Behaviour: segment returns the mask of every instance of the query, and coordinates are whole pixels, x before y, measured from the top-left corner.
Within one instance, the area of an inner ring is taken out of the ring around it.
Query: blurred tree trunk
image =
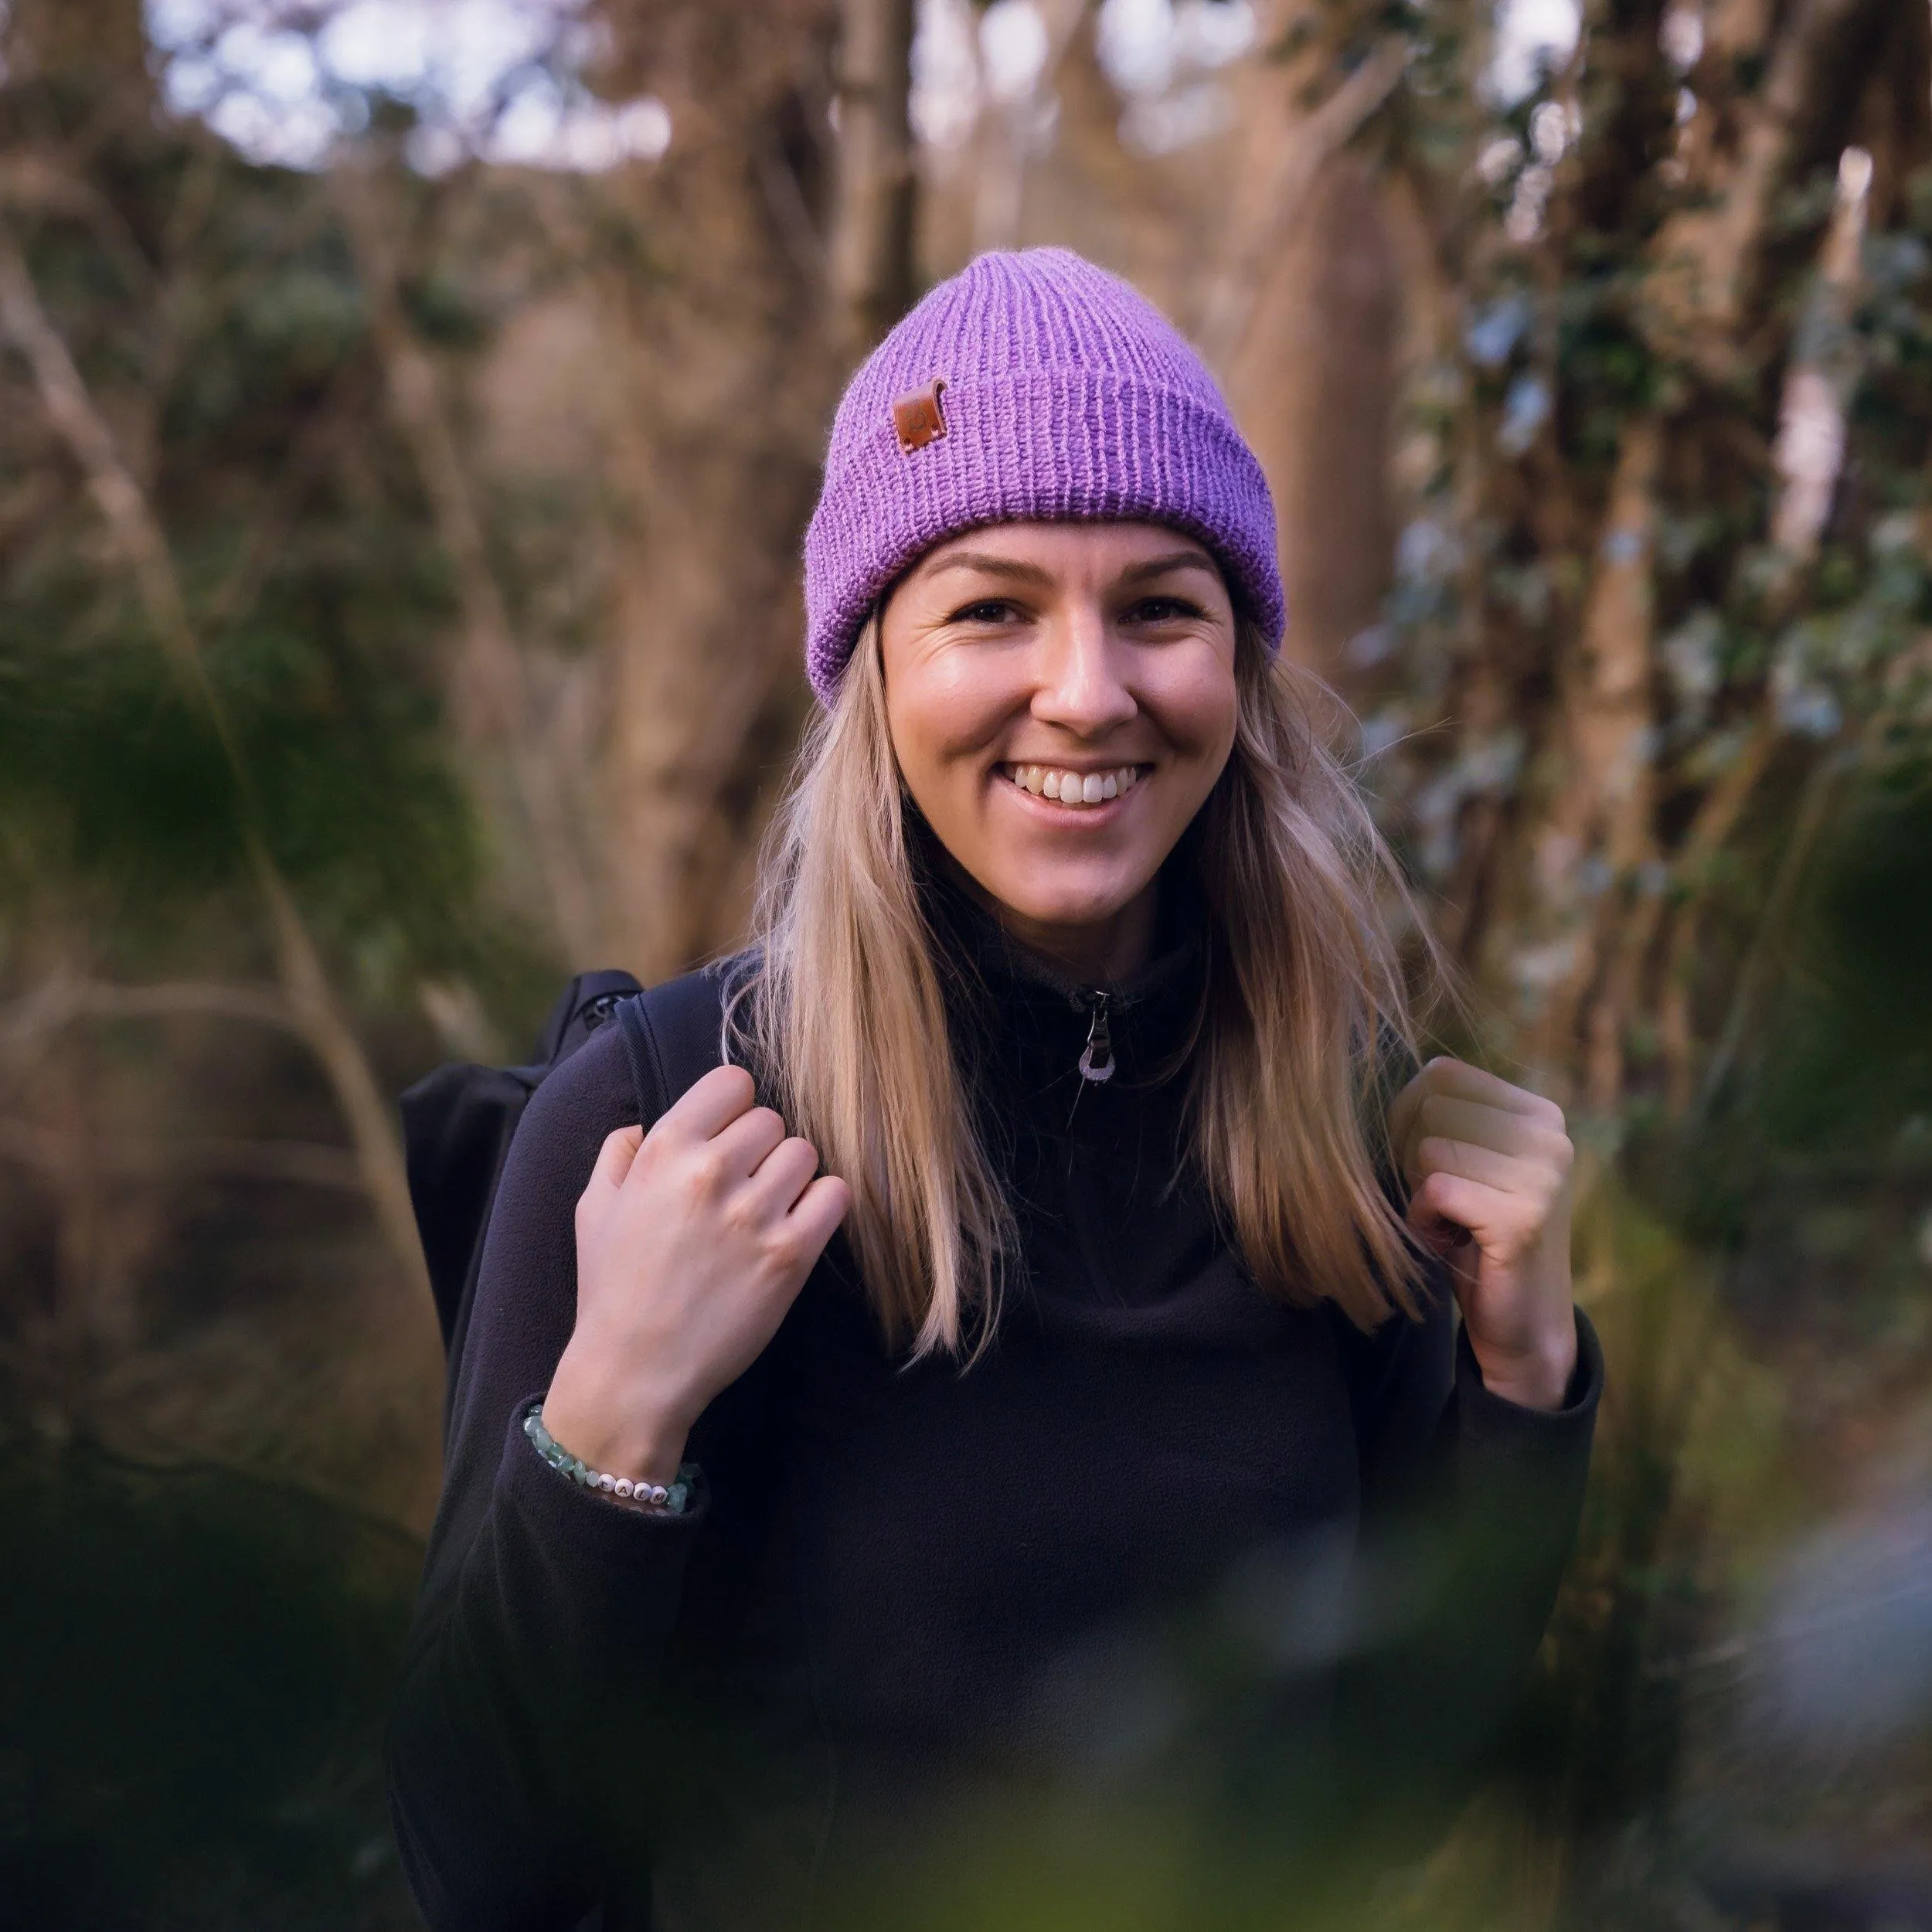
[[[417,1233],[397,1124],[363,1044],[263,835],[257,816],[257,779],[241,756],[229,716],[208,669],[202,640],[192,619],[167,536],[153,505],[131,470],[66,345],[42,307],[27,267],[9,233],[0,228],[0,336],[12,344],[32,369],[43,405],[83,475],[117,554],[116,561],[131,577],[151,637],[189,703],[207,721],[232,774],[247,871],[260,898],[287,1010],[332,1086],[352,1141],[369,1200],[401,1273],[429,1307],[429,1281]]]
[[[842,7],[787,0],[728,9],[612,2],[605,10],[618,34],[612,73],[626,85],[647,85],[670,106],[675,134],[665,162],[621,184],[624,213],[648,242],[649,274],[616,284],[610,318],[618,407],[614,474],[638,531],[618,570],[606,770],[611,879],[627,964],[652,978],[730,944],[743,927],[752,852],[809,698],[802,679],[796,561],[833,406],[849,364],[900,313],[913,291],[913,181],[906,121],[911,0],[850,0]]]
[[[1804,728],[1780,723],[1779,680],[1801,676],[1802,614],[1842,468],[1845,407],[1857,377],[1852,287],[1874,162],[1849,145],[1874,128],[1893,183],[1928,155],[1926,12],[1852,0],[1804,0],[1777,18],[1740,2],[1712,10],[1700,57],[1683,82],[1694,111],[1680,127],[1677,79],[1658,51],[1656,7],[1593,13],[1571,72],[1531,118],[1548,153],[1523,156],[1509,221],[1488,226],[1478,193],[1413,165],[1398,198],[1440,396],[1453,363],[1457,417],[1440,450],[1450,481],[1437,498],[1458,575],[1444,710],[1458,742],[1411,794],[1435,814],[1449,935],[1507,1013],[1515,1045],[1565,1097],[1614,1116],[1662,1060],[1668,1094],[1686,1105],[1699,1048],[1736,989],[1709,958],[1708,909],[1721,850],[1750,816],[1767,775],[1812,760]],[[1663,636],[1688,602],[1710,634],[1748,639],[1722,734],[1699,716],[1675,715]],[[1706,547],[1693,577],[1662,553],[1666,531]],[[1782,396],[1787,430],[1775,440],[1752,419]],[[1838,173],[1835,214],[1815,199]]]
[[[0,44],[5,46],[9,70],[16,76],[86,87],[93,97],[93,104],[117,117],[125,112],[129,96],[139,101],[152,95],[154,85],[148,70],[143,0],[15,0],[0,15]]]
[[[1287,648],[1298,661],[1345,689],[1349,679],[1343,648],[1377,621],[1388,583],[1393,535],[1389,479],[1391,432],[1400,376],[1397,343],[1403,294],[1378,188],[1367,163],[1344,154],[1326,162],[1307,188],[1307,206],[1267,268],[1244,342],[1226,374],[1230,396],[1269,476],[1275,499],[1280,554],[1290,609]]]
[[[914,0],[841,0],[835,98],[838,113],[831,236],[828,249],[832,336],[842,361],[854,364],[909,306],[913,294],[916,180],[908,109]]]
[[[1403,76],[1406,46],[1389,39],[1341,73],[1327,32],[1307,36],[1298,52],[1286,52],[1300,17],[1284,0],[1260,9],[1255,49],[1236,77],[1240,155],[1221,214],[1213,262],[1195,307],[1202,347],[1216,369],[1270,479],[1289,614],[1286,648],[1298,660],[1331,681],[1343,677],[1342,647],[1376,620],[1387,582],[1390,544],[1389,434],[1399,377],[1395,347],[1401,301],[1394,256],[1369,165],[1346,151],[1383,107]]]
[[[1035,9],[1044,34],[1043,58],[1031,84],[1004,97],[988,94],[981,105],[968,180],[972,194],[971,252],[1015,248],[1031,243],[1070,239],[1036,199],[1042,175],[1056,173],[1070,145],[1060,138],[1056,124],[1063,70],[1090,52],[1091,0],[1036,0]],[[1104,256],[1104,247],[1097,241],[1088,241],[1090,251]]]
[[[575,970],[605,956],[608,941],[562,760],[546,742],[547,721],[531,676],[528,652],[515,634],[503,587],[487,543],[476,485],[465,463],[434,362],[404,316],[397,287],[403,265],[383,213],[384,198],[400,199],[392,171],[386,175],[349,164],[334,170],[335,198],[369,304],[372,342],[384,370],[391,407],[410,446],[461,604],[459,653],[461,675],[476,702],[485,741],[504,757],[547,900],[548,922]]]
[[[1003,116],[1000,139],[1011,141],[1017,127],[1051,124],[1051,145],[1036,153],[1023,139],[1015,151],[1023,162],[1023,216],[1008,238],[1015,245],[1058,244],[1073,248],[1129,280],[1172,316],[1186,322],[1210,258],[1216,230],[1204,213],[1224,188],[1232,137],[1226,131],[1168,153],[1144,152],[1123,138],[1123,99],[1100,63],[1097,40],[1099,9],[1070,1],[1048,15],[1047,60],[1029,102]]]

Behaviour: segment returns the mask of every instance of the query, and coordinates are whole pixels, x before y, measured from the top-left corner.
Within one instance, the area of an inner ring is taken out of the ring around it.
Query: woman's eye
[[[1124,614],[1128,621],[1148,624],[1159,624],[1198,617],[1202,614],[1200,607],[1184,598],[1165,596],[1148,597],[1138,601]]]
[[[1014,607],[1005,600],[988,599],[968,604],[955,611],[949,621],[957,624],[993,624],[1008,621],[1015,614]]]

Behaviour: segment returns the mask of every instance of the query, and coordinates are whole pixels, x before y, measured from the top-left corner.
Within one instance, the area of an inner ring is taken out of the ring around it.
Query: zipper
[[[1075,1005],[1086,1006],[1090,1015],[1087,1038],[1079,1059],[1078,1069],[1084,1081],[1102,1084],[1112,1078],[1116,1066],[1111,1039],[1108,1012],[1111,995],[1104,991],[1076,997]]]

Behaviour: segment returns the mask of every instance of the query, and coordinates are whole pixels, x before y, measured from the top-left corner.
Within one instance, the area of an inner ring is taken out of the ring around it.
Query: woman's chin
[[[1012,884],[1007,892],[995,889],[993,895],[1009,920],[1025,937],[1029,929],[1042,935],[1063,934],[1072,940],[1104,931],[1127,912],[1145,889],[1145,883],[1135,880],[1060,885]]]

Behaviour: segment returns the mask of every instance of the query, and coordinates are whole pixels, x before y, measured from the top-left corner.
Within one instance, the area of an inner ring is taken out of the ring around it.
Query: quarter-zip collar
[[[949,1029],[957,1065],[973,1092],[987,1151],[1010,1194],[1024,1266],[1010,1283],[1002,1346],[1056,1345],[1122,1325],[1142,1341],[1195,1316],[1182,1310],[1204,1284],[1220,1326],[1251,1321],[1253,1294],[1237,1269],[1213,1260],[1226,1247],[1213,1206],[1188,1155],[1189,1059],[1202,1015],[1208,964],[1206,908],[1182,858],[1164,883],[1152,957],[1139,970],[1108,985],[1085,984],[1021,944],[954,881],[930,879],[927,900],[936,955],[946,975]]]
[[[923,886],[961,1047],[980,1046],[981,1073],[1000,1085],[1002,1073],[1032,1090],[1066,1079],[1077,1087],[1140,1087],[1162,1082],[1180,1070],[1198,1030],[1206,981],[1205,908],[1190,874],[1177,865],[1164,880],[1153,957],[1135,972],[1104,985],[1088,984],[1022,944],[936,863],[927,870]]]

